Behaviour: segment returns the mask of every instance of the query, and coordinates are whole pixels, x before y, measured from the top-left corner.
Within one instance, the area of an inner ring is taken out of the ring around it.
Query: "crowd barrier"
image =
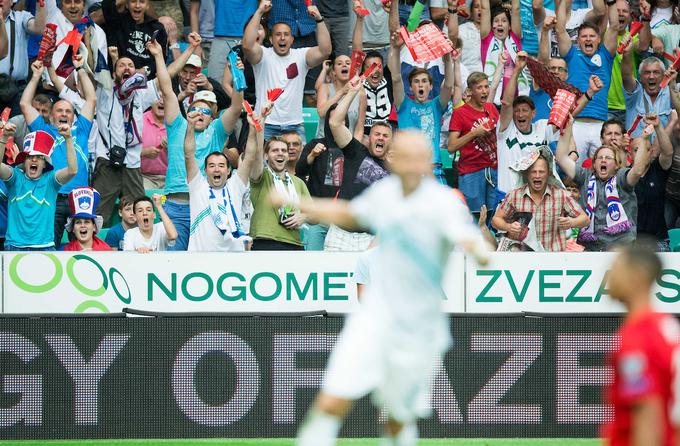
[[[133,317],[112,313],[32,317],[0,315],[0,439],[19,439],[261,437],[293,437],[321,382],[324,366],[342,324],[341,317],[297,317],[282,315],[267,317],[202,315],[196,316]],[[458,315],[450,316],[454,344],[433,381],[432,415],[420,423],[422,437],[596,437],[599,425],[611,419],[612,409],[602,402],[603,387],[613,378],[604,358],[616,343],[613,334],[620,323],[619,315],[580,316],[546,315]],[[340,435],[350,437],[380,436],[379,422],[384,421],[386,411],[373,409],[363,398],[352,412]]]
[[[60,313],[64,314],[113,313],[129,309],[156,312],[183,313],[208,312],[231,313],[294,313],[316,311],[331,313],[352,313],[358,306],[353,275],[359,253],[287,252],[207,253],[159,253],[143,255],[135,253],[8,253],[1,254],[2,280],[2,314]],[[450,313],[614,313],[622,311],[622,307],[608,297],[606,282],[607,272],[613,253],[494,253],[489,264],[484,269],[461,253],[454,253],[451,257],[443,285],[443,309]],[[662,254],[664,269],[655,291],[654,305],[663,312],[680,313],[680,254]]]

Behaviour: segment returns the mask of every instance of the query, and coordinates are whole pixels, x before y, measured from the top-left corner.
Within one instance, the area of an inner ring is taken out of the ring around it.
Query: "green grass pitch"
[[[209,446],[213,445],[228,446],[294,446],[294,440],[290,439],[187,439],[181,440],[176,439],[172,440],[34,440],[12,441],[0,441],[3,446],[82,446],[86,445],[99,446]],[[466,439],[421,439],[418,444],[422,446],[540,446],[593,446],[600,445],[602,441],[595,439]],[[338,446],[374,446],[378,444],[378,439],[342,439],[338,441]]]

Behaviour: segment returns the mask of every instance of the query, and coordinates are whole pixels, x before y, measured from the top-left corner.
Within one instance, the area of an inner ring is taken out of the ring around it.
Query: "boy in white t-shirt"
[[[136,199],[133,205],[133,209],[137,222],[137,227],[126,230],[124,238],[124,251],[136,251],[140,253],[148,253],[154,251],[165,251],[170,246],[174,245],[177,236],[177,232],[174,225],[165,212],[161,204],[161,195],[153,194],[153,200],[145,196]],[[154,204],[161,218],[161,222],[154,224],[156,216],[154,209]]]

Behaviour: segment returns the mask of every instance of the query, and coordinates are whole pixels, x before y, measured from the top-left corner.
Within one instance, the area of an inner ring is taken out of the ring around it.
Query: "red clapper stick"
[[[243,107],[247,114],[251,117],[252,117],[254,122],[256,131],[259,132],[263,131],[263,128],[258,118],[257,120],[254,116],[253,110],[250,104],[245,100],[243,102]]]
[[[674,60],[671,66],[670,65],[670,69],[677,71],[680,66],[680,53]],[[660,85],[660,88],[664,88],[668,85],[670,81],[670,77],[666,75],[665,75]]]
[[[362,80],[363,80],[369,77],[373,72],[381,67],[381,64],[374,62],[369,66],[361,76]]]
[[[642,28],[642,23],[640,22],[632,22],[630,28],[629,33],[631,41],[639,32]],[[619,46],[618,45],[617,52],[619,54],[623,54],[625,47],[626,46],[624,41],[623,40]]]

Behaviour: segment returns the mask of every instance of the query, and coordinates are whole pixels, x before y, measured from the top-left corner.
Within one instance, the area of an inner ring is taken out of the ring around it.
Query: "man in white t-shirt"
[[[273,136],[281,135],[284,130],[295,130],[300,135],[304,135],[302,108],[305,78],[309,70],[321,64],[330,54],[332,50],[331,39],[323,19],[316,6],[308,6],[307,10],[317,23],[316,31],[317,47],[291,49],[294,39],[289,25],[285,23],[277,23],[272,26],[270,38],[272,48],[266,48],[257,43],[257,35],[262,16],[271,9],[271,0],[261,0],[258,8],[250,20],[244,32],[242,47],[248,60],[253,66],[256,88],[257,103],[255,109],[258,114],[268,114],[260,109],[268,103],[267,92],[275,88],[283,88],[283,93],[276,101],[276,105],[266,121],[264,139],[268,140]]]
[[[358,311],[349,317],[331,355],[321,391],[298,434],[298,446],[332,445],[352,402],[371,392],[376,405],[387,408],[388,420],[385,428],[388,444],[415,445],[417,441],[416,419],[429,413],[430,382],[436,368],[451,341],[447,316],[441,312],[441,303],[444,298],[441,282],[449,254],[454,246],[460,247],[482,262],[486,260],[485,243],[466,206],[445,186],[439,184],[431,176],[432,150],[423,132],[406,130],[394,137],[391,166],[394,174],[379,181],[352,201],[324,199],[301,203],[300,208],[312,219],[354,228],[369,228],[380,236],[380,245],[375,251],[375,269],[371,271],[370,285]]]
[[[184,142],[185,159],[190,205],[190,227],[188,251],[244,251],[246,243],[252,241],[241,223],[243,199],[248,190],[250,178],[260,178],[264,166],[261,151],[257,150],[258,144],[264,146],[262,132],[256,132],[251,119],[245,153],[235,174],[230,176],[232,170],[226,155],[220,151],[214,151],[206,156],[204,164],[205,178],[200,173],[195,154],[196,146],[195,127],[200,115],[200,111],[190,111],[187,115],[187,129]]]
[[[153,200],[146,196],[139,197],[134,201],[133,210],[137,222],[137,226],[126,231],[124,237],[124,251],[136,251],[140,253],[145,253],[161,251],[166,251],[168,247],[173,245],[177,236],[177,232],[172,222],[163,209],[161,204],[162,198],[160,194],[153,194]],[[156,217],[154,209],[154,204],[161,218],[161,222],[153,224]]]

